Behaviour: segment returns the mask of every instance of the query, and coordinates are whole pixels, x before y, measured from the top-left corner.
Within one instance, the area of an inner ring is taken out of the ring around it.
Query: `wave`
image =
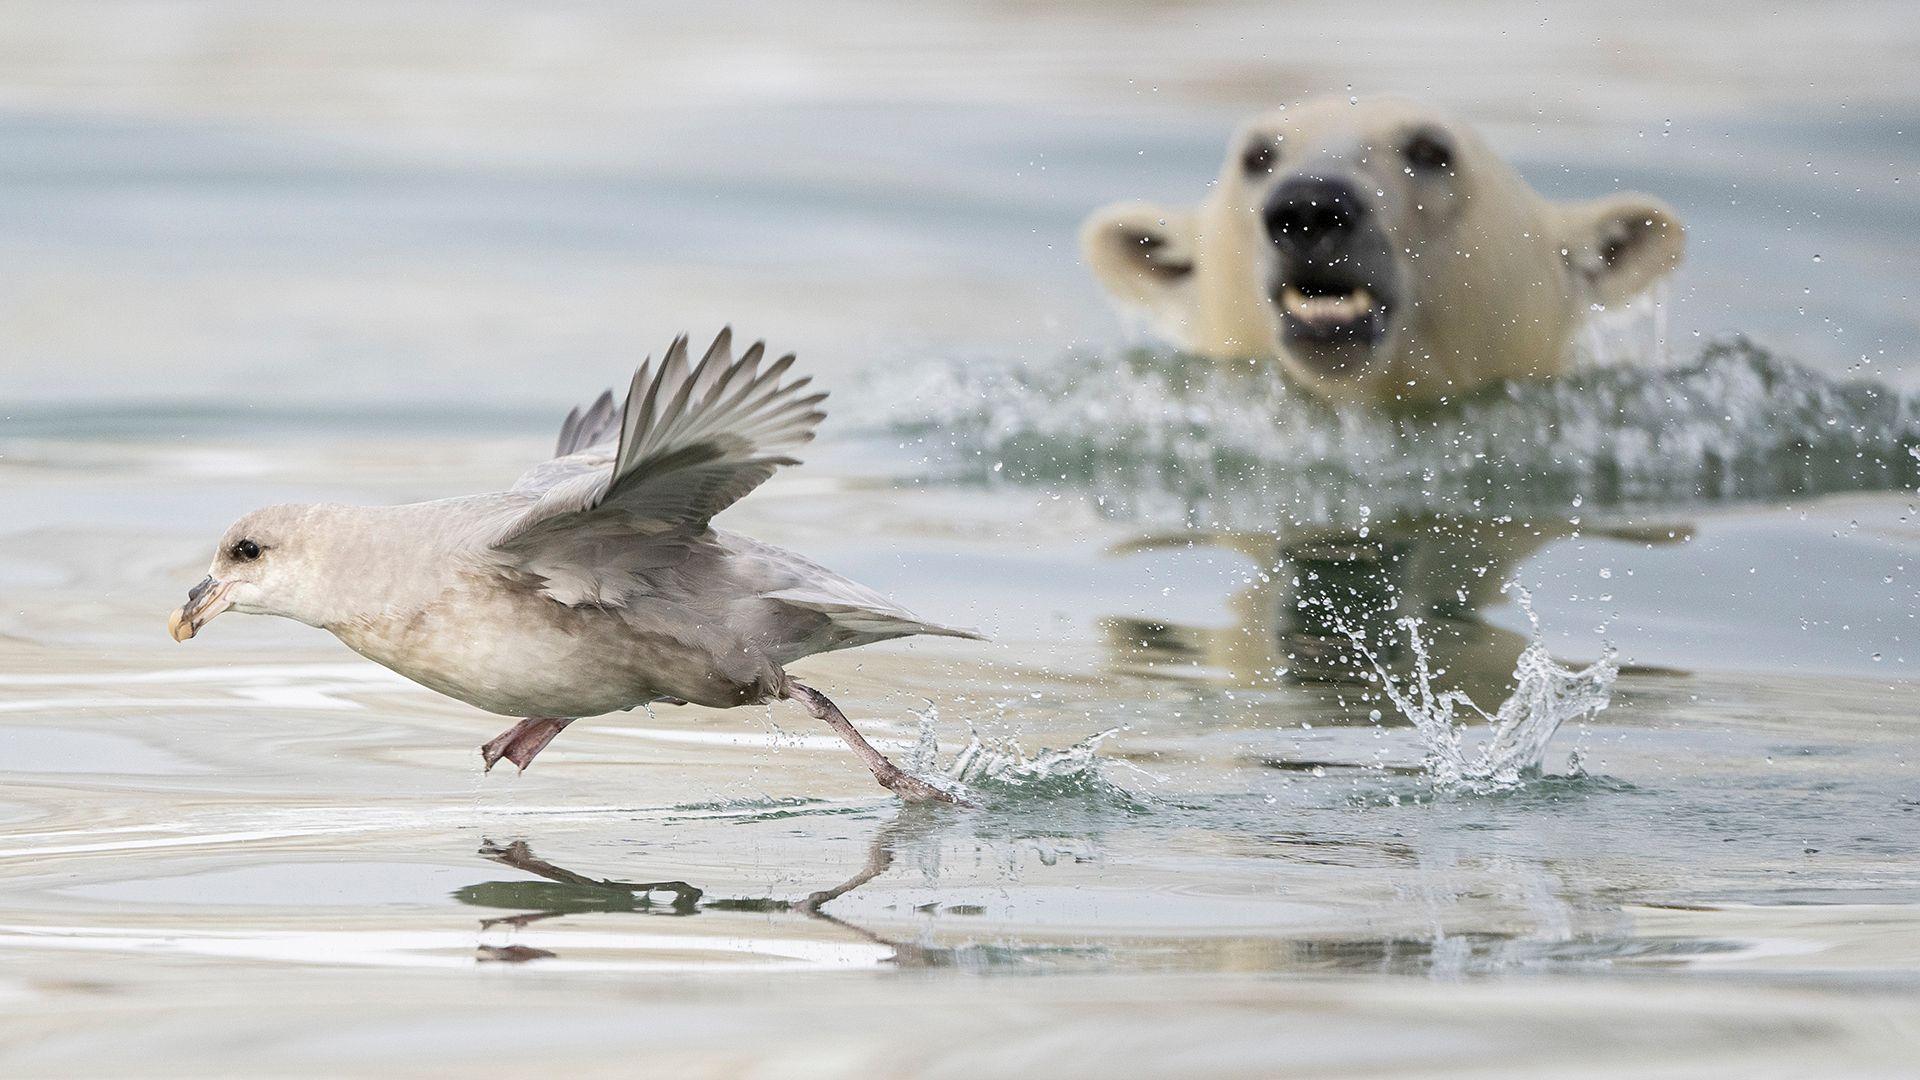
[[[1110,515],[1210,526],[1351,525],[1415,514],[1565,516],[1570,508],[1668,507],[1861,491],[1909,489],[1920,484],[1920,398],[1870,381],[1838,381],[1737,337],[1710,344],[1692,361],[1662,368],[1621,365],[1589,368],[1552,379],[1502,383],[1449,402],[1402,414],[1334,409],[1290,387],[1272,372],[1140,349],[1119,353],[1071,352],[1045,364],[939,360],[883,377],[873,391],[889,403],[886,431],[920,448],[926,477],[951,482],[1031,485],[1081,492]]]

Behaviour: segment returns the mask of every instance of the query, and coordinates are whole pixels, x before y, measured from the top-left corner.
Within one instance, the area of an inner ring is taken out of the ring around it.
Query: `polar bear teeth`
[[[1282,302],[1288,314],[1304,322],[1320,324],[1350,322],[1370,312],[1375,307],[1373,295],[1363,286],[1343,295],[1307,296],[1296,287],[1290,286],[1283,291]]]

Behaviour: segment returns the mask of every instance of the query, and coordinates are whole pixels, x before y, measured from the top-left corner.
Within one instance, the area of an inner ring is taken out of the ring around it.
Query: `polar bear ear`
[[[1192,282],[1195,275],[1195,214],[1189,210],[1174,211],[1140,201],[1111,205],[1093,213],[1081,227],[1082,252],[1095,275],[1118,304],[1149,319],[1156,330],[1182,344],[1194,312]]]
[[[1679,265],[1684,255],[1685,227],[1671,208],[1653,197],[1634,193],[1624,193],[1570,207],[1565,211],[1566,229],[1562,242],[1564,254],[1576,278],[1586,286],[1589,301],[1610,307],[1624,304],[1657,283]]]

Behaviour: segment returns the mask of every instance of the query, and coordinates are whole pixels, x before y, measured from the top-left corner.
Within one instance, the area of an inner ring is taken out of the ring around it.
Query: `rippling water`
[[[1627,654],[1606,709],[1546,744],[1544,773],[1492,795],[1455,794],[1434,783],[1434,742],[1334,653],[1330,627],[1288,616],[1282,551],[1198,535],[1169,547],[1040,492],[875,488],[870,479],[817,467],[756,494],[731,525],[799,548],[929,611],[986,625],[995,645],[913,644],[824,657],[806,667],[882,745],[906,758],[935,735],[928,759],[986,795],[979,810],[902,809],[871,790],[857,763],[797,711],[661,709],[577,723],[525,776],[481,775],[474,747],[500,725],[348,657],[327,637],[267,620],[224,619],[186,648],[163,637],[164,614],[204,561],[205,519],[291,491],[372,500],[475,486],[540,446],[435,442],[352,448],[313,443],[260,469],[125,441],[81,472],[59,466],[76,444],[41,443],[0,472],[10,498],[59,482],[58,520],[8,535],[0,552],[16,603],[0,620],[0,850],[13,1057],[24,1064],[172,1052],[200,1062],[238,1061],[204,1040],[227,1031],[280,1031],[244,1060],[351,1067],[477,1059],[474,1047],[434,1032],[508,1006],[522,1042],[591,1064],[618,1046],[708,1058],[748,1035],[718,1001],[753,1001],[753,1045],[891,1048],[889,1037],[838,1013],[908,1002],[943,1014],[926,1067],[1007,1031],[976,1016],[985,995],[1023,1010],[1014,1039],[1068,1038],[1098,1061],[1182,1062],[1174,1043],[1218,1022],[1243,1054],[1351,1062],[1351,1053],[1257,1033],[1341,1008],[1341,1040],[1392,1028],[1412,1060],[1482,1061],[1518,1022],[1584,1040],[1596,1008],[1663,1033],[1663,1052],[1740,1061],[1748,1030],[1810,1068],[1839,1041],[1855,1061],[1898,1054],[1920,901],[1911,698],[1900,679],[1909,622],[1879,580],[1761,623],[1714,613],[1725,576],[1767,581],[1885,557],[1892,574],[1918,546],[1902,499],[1808,504],[1779,524],[1747,511],[1695,521],[1686,544],[1559,535],[1519,563],[1555,657],[1529,650],[1521,613],[1495,599],[1423,622],[1433,686],[1491,701],[1538,699],[1611,639]],[[1291,554],[1376,628],[1393,617],[1363,551],[1339,545]],[[1662,637],[1677,617],[1699,656],[1701,618],[1727,623],[1741,644],[1686,672]],[[1840,632],[1812,651],[1806,622],[1856,607],[1881,619],[1878,644]],[[1095,1037],[1152,1000],[1151,1046]],[[113,1025],[112,1037],[73,1048],[58,1035],[76,1014]],[[1047,975],[992,990],[941,973]],[[1404,637],[1380,636],[1384,666],[1410,671]],[[144,506],[199,509],[118,524],[135,494]],[[1494,1012],[1497,1022],[1432,1011],[1447,1000]],[[1868,985],[1889,993],[1864,1019],[1855,990]],[[1166,979],[1181,979],[1181,1005],[1165,1009]],[[796,1006],[797,986],[835,1012]],[[299,1034],[320,1021],[354,1037]],[[1606,587],[1605,626],[1586,607]]]

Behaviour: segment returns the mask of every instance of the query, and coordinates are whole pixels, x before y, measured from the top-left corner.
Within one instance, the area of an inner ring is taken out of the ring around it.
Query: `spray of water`
[[[1090,796],[1127,806],[1139,805],[1135,796],[1109,779],[1107,762],[1097,755],[1099,745],[1121,729],[1113,728],[1098,732],[1061,749],[1044,749],[1030,756],[1014,739],[988,739],[969,724],[967,741],[948,764],[941,765],[937,738],[938,710],[930,704],[920,715],[917,743],[908,758],[908,768],[915,776],[977,804],[993,805],[1013,796],[1041,799]]]
[[[1560,377],[1485,387],[1462,399],[1403,413],[1332,409],[1289,387],[1272,370],[1160,353],[1073,353],[1044,362],[1014,363],[981,357],[908,365],[874,380],[872,415],[887,417],[888,432],[924,449],[930,474],[946,480],[1079,490],[1105,512],[1129,518],[1232,528],[1271,528],[1276,524],[1354,526],[1362,504],[1379,516],[1431,514],[1551,516],[1579,497],[1589,507],[1673,505],[1854,490],[1899,490],[1920,484],[1920,470],[1907,450],[1920,445],[1920,395],[1865,381],[1841,381],[1739,339],[1714,344],[1682,365],[1600,363]],[[1622,344],[1601,324],[1584,350],[1604,361],[1649,350]]]
[[[1062,749],[1047,749],[1029,757],[1015,741],[1007,740],[988,742],[970,727],[969,739],[948,769],[948,774],[964,783],[979,784],[991,783],[1011,787],[1021,787],[1036,784],[1060,786],[1063,782],[1073,785],[1090,781],[1103,782],[1101,764],[1097,756],[1098,745],[1120,729],[1114,728],[1099,732]]]
[[[1595,663],[1578,671],[1557,664],[1547,652],[1526,591],[1510,584],[1502,590],[1516,592],[1532,626],[1531,641],[1516,659],[1513,693],[1492,713],[1485,712],[1460,690],[1437,690],[1418,619],[1398,620],[1408,636],[1414,663],[1410,684],[1401,683],[1356,632],[1348,632],[1355,646],[1373,666],[1382,690],[1398,711],[1411,722],[1425,749],[1424,766],[1433,785],[1439,791],[1483,794],[1514,790],[1540,774],[1549,742],[1567,720],[1588,719],[1608,706],[1619,667],[1611,648]],[[1487,736],[1475,752],[1467,747],[1468,726],[1464,714],[1476,716],[1486,724]]]

